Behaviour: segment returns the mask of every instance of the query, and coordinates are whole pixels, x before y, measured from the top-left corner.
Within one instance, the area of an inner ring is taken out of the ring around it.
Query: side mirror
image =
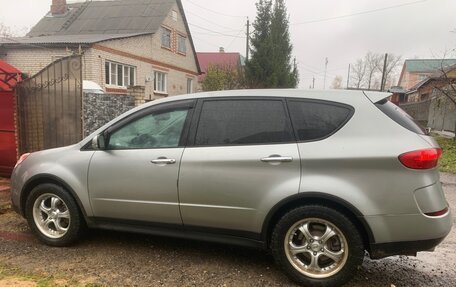
[[[105,139],[103,135],[104,134],[99,134],[101,135],[96,135],[92,140],[92,148],[95,150],[104,150],[106,148],[105,143]]]

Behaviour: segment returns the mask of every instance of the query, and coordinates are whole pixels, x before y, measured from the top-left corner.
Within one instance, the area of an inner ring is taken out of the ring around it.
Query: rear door
[[[284,100],[280,98],[218,98],[200,100],[196,112],[199,116],[192,124],[190,142],[183,154],[179,178],[179,189],[180,209],[184,225],[214,228],[231,233],[227,230],[237,230],[260,233],[265,216],[271,207],[281,199],[298,192],[300,177],[300,163],[297,145],[292,130]]]

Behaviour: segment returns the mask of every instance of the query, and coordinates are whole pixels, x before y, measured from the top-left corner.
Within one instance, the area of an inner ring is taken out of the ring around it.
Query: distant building
[[[424,79],[409,89],[406,93],[406,97],[408,102],[420,102],[428,100],[434,95],[435,89],[439,89],[452,84],[456,84],[456,64],[454,65],[448,66],[441,71],[435,72]]]
[[[163,97],[195,92],[197,77],[200,71],[191,35],[182,5],[181,0],[135,0],[89,1],[79,3],[67,4],[65,0],[52,0],[50,11],[33,27],[26,37],[14,38],[0,38],[0,58],[15,66],[23,72],[31,75],[35,74],[57,59],[76,53],[82,54],[83,69],[83,79],[95,82],[109,93],[126,93],[128,86],[143,86],[145,90],[145,100],[151,100]]]
[[[433,74],[446,67],[451,66],[456,64],[456,59],[407,59],[404,63],[399,79],[398,86],[408,91],[413,87]]]
[[[218,52],[198,52],[196,53],[201,70],[202,74],[198,76],[198,90],[202,92],[202,82],[204,81],[206,74],[208,70],[211,66],[218,66],[235,70],[241,69],[245,64],[245,59],[240,53],[236,52],[225,52],[223,47],[221,47]]]
[[[402,87],[397,86],[393,86],[387,91],[393,94],[392,95],[390,99],[394,104],[398,105],[407,101],[406,92]]]

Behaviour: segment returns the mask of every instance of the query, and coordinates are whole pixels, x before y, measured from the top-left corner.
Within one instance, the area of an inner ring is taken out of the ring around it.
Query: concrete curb
[[[440,175],[440,179],[443,184],[447,184],[456,185],[456,173],[447,173],[441,172]]]

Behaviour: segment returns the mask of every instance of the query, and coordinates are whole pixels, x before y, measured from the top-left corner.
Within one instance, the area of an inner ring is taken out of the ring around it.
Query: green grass
[[[439,144],[442,148],[443,149],[443,153],[441,158],[439,161],[439,167],[440,171],[445,172],[456,173],[456,141],[453,139],[446,138],[440,137],[435,137]]]

